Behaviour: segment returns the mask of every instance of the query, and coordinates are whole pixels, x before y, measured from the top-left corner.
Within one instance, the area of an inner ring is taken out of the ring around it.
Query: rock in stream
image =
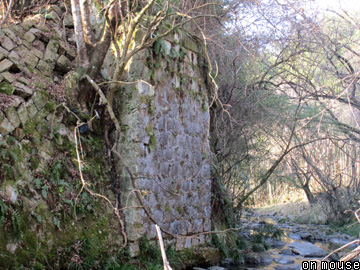
[[[292,248],[294,253],[296,253],[299,255],[306,257],[322,257],[326,256],[327,252],[323,249],[309,242],[297,242],[297,241],[288,245],[288,247]]]

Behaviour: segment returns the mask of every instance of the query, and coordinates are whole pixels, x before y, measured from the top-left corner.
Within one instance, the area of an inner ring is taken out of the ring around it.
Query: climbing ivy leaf
[[[56,217],[54,217],[53,221],[54,225],[60,229],[60,222],[58,218]]]
[[[41,215],[37,215],[36,218],[39,223],[43,222],[42,221],[42,219]]]
[[[37,178],[35,180],[35,185],[37,189],[40,189],[41,187],[42,182],[41,179]]]
[[[44,189],[42,189],[41,193],[45,200],[46,198],[47,200],[47,191]]]

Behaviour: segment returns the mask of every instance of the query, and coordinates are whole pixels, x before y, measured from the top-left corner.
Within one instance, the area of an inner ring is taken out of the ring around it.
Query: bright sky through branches
[[[328,8],[337,10],[342,9],[343,9],[346,11],[360,11],[360,1],[358,0],[314,0],[315,4],[319,6],[322,9],[326,9]]]

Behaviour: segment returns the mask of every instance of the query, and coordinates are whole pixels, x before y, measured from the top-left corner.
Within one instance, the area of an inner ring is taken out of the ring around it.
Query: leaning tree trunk
[[[78,0],[71,0],[72,13],[74,24],[75,35],[75,39],[77,47],[78,62],[78,66],[86,71],[89,65],[89,59],[86,45],[84,35],[80,5]]]
[[[316,202],[316,200],[310,189],[309,184],[309,182],[308,182],[304,185],[302,185],[302,187],[304,191],[310,205],[314,205]]]
[[[83,77],[85,74],[90,76],[90,78],[94,79],[98,76],[107,52],[111,43],[111,34],[110,27],[106,21],[100,37],[99,36],[96,41],[91,28],[89,18],[90,14],[89,9],[85,0],[71,0],[72,12],[74,24],[78,58],[78,65],[77,72],[79,77]],[[77,101],[79,106],[82,111],[89,113],[91,109],[87,106],[92,100],[94,96],[94,89],[86,79],[85,79],[78,82],[78,88],[73,90],[77,92]]]

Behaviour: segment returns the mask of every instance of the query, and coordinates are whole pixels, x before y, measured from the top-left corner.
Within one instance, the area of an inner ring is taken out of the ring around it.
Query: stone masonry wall
[[[64,93],[62,93],[63,86],[59,84],[61,77],[72,69],[75,56],[75,49],[67,42],[65,30],[61,28],[60,17],[64,13],[58,6],[50,6],[47,11],[47,16],[39,15],[26,20],[20,24],[15,24],[0,31],[0,93],[2,93],[0,106],[4,109],[0,113],[0,134],[3,136],[13,133],[18,135],[20,141],[24,135],[24,131],[27,127],[29,120],[39,121],[38,129],[48,128],[52,125],[48,122],[51,117],[48,111],[54,110],[55,106],[55,100],[60,101],[64,101]],[[52,104],[45,107],[47,100]]]
[[[144,199],[145,206],[150,210],[152,217],[161,227],[175,235],[187,235],[211,230],[210,216],[211,212],[210,151],[208,138],[209,132],[208,91],[205,82],[204,64],[200,56],[201,50],[197,42],[187,37],[176,34],[173,38],[156,42],[152,49],[137,56],[129,67],[129,81],[144,80],[125,87],[123,92],[119,94],[117,107],[122,108],[121,115],[122,134],[121,143],[118,148],[126,162],[137,177],[136,186],[140,191]],[[137,253],[139,238],[144,235],[151,239],[156,239],[155,227],[143,210],[131,207],[139,206],[132,184],[126,172],[123,168],[119,170],[122,175],[121,181],[122,199],[123,207],[129,207],[125,211],[126,226],[133,254]],[[207,236],[203,235],[195,238],[179,237],[175,240],[165,236],[169,242],[173,242],[177,249],[181,249],[196,246],[208,242]]]
[[[70,120],[70,114],[60,105],[70,94],[64,92],[67,75],[74,68],[75,54],[71,17],[63,7],[51,6],[43,13],[23,22],[0,30],[0,202],[0,211],[3,202],[10,204],[15,209],[21,205],[24,214],[21,236],[13,238],[0,232],[0,269],[4,253],[14,265],[21,259],[27,261],[34,257],[31,250],[40,250],[35,246],[29,250],[24,248],[30,238],[34,245],[40,243],[42,255],[51,252],[58,255],[57,245],[68,245],[85,238],[93,239],[102,245],[116,245],[121,243],[121,236],[115,229],[112,211],[99,202],[83,197],[77,204],[84,212],[81,220],[74,223],[69,206],[75,200],[78,180],[73,162],[75,158],[73,129],[77,119]],[[178,236],[175,240],[165,235],[166,241],[175,243],[177,250],[205,243],[210,239],[204,235],[192,238],[184,236],[211,230],[211,198],[208,95],[206,80],[206,66],[201,56],[202,52],[199,43],[180,32],[169,38],[157,41],[151,49],[143,51],[134,57],[128,68],[128,81],[134,83],[126,84],[114,100],[114,108],[121,124],[121,139],[117,149],[136,176],[136,185],[152,218],[164,229]],[[139,206],[130,178],[119,161],[117,168],[120,183],[122,207],[127,207],[124,211],[126,228],[132,254],[137,254],[139,240],[143,235],[154,240],[156,236],[154,224]],[[106,165],[101,161],[103,148],[98,139],[84,134],[84,148],[99,154],[88,158],[85,163],[92,164],[86,168],[89,177],[93,176],[101,192],[114,199],[109,187],[112,180],[106,173]],[[111,79],[113,57],[110,50],[101,73],[105,79]],[[93,217],[101,212],[102,217]],[[17,254],[13,259],[10,254]]]
[[[99,200],[94,199],[85,192],[79,193],[81,188],[76,159],[74,131],[77,119],[61,105],[66,100],[65,86],[75,61],[75,48],[72,37],[73,33],[71,18],[64,7],[49,6],[45,12],[0,30],[0,269],[14,269],[22,266],[26,268],[47,269],[50,265],[57,269],[65,269],[73,258],[80,255],[72,248],[81,246],[85,242],[93,244],[96,248],[90,248],[97,260],[105,257],[101,250],[119,250],[123,240],[122,235],[118,233],[118,222],[113,213],[113,209]],[[107,187],[112,180],[107,174],[109,166],[104,158],[101,137],[88,133],[81,135],[84,158],[84,174],[92,189],[114,200],[112,191]]]
[[[26,136],[37,137],[39,142],[44,139],[41,135],[49,134],[50,129],[59,128],[61,135],[71,134],[70,130],[65,125],[57,126],[61,121],[54,113],[57,102],[65,101],[63,90],[64,86],[61,81],[63,76],[73,68],[73,61],[75,57],[75,48],[67,42],[68,33],[61,27],[60,18],[64,13],[60,7],[50,5],[47,10],[47,15],[40,14],[30,18],[19,24],[15,24],[0,30],[0,130],[2,137],[13,135],[21,142]],[[65,15],[68,19],[66,25],[71,24],[69,17]],[[34,133],[28,135],[30,131]]]

